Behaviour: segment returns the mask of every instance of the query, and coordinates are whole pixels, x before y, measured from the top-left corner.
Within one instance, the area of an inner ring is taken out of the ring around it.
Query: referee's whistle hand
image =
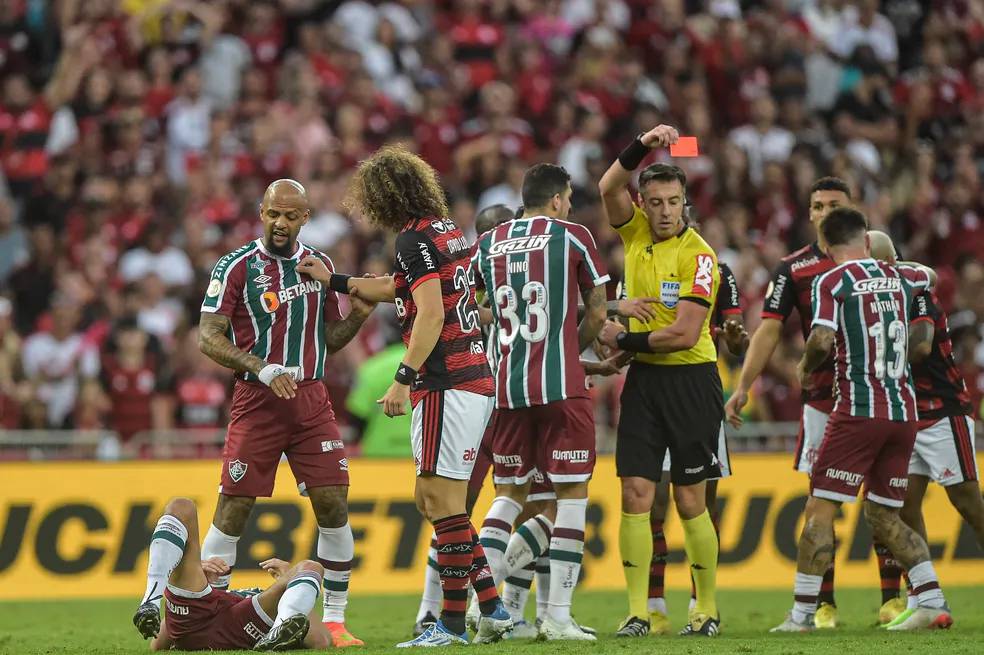
[[[278,398],[289,399],[293,399],[296,395],[297,386],[293,373],[288,372],[277,377],[271,382],[270,387]]]

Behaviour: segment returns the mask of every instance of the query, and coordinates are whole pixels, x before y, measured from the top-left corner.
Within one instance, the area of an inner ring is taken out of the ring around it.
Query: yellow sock
[[[646,620],[648,613],[647,607],[649,574],[653,551],[653,544],[649,513],[631,514],[622,512],[619,534],[619,547],[627,586],[630,615]]]
[[[717,618],[716,595],[716,575],[719,550],[718,539],[709,512],[705,510],[703,514],[695,518],[682,521],[685,537],[685,550],[690,563],[696,590],[696,601],[695,610]]]

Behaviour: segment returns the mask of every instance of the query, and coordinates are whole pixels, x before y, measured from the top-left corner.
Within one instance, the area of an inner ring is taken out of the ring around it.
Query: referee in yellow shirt
[[[598,183],[608,220],[621,237],[625,248],[625,281],[628,297],[656,297],[655,318],[644,322],[631,318],[628,332],[621,323],[608,322],[599,338],[607,346],[638,353],[630,366],[621,397],[622,408],[616,450],[616,468],[622,484],[622,515],[619,540],[629,598],[629,615],[616,633],[622,637],[645,636],[650,630],[647,597],[652,541],[649,518],[666,451],[670,451],[673,497],[685,532],[685,547],[698,595],[682,635],[715,636],[719,629],[715,585],[719,543],[705,503],[705,480],[721,476],[716,451],[723,416],[723,395],[709,323],[720,280],[715,252],[685,220],[686,174],[678,167],[660,163],[646,167],[638,176],[639,205],[635,204],[627,187],[636,168],[652,148],[669,146],[679,138],[676,129],[662,124],[636,138],[619,156]]]

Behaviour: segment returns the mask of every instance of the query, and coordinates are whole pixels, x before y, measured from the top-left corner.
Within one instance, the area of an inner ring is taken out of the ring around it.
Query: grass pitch
[[[575,614],[580,622],[598,628],[600,639],[594,644],[507,642],[478,648],[507,655],[522,653],[614,653],[623,655],[659,653],[689,655],[717,654],[812,655],[865,655],[909,652],[959,654],[984,653],[984,587],[951,587],[945,590],[956,620],[950,631],[905,634],[889,633],[873,627],[878,607],[878,592],[874,589],[837,591],[842,629],[804,635],[769,635],[767,630],[780,622],[791,603],[791,591],[721,591],[719,597],[723,633],[715,639],[655,637],[616,640],[612,634],[623,614],[626,602],[622,593],[583,592],[575,596]],[[136,599],[127,600],[0,603],[0,654],[146,654],[147,646],[130,623]],[[419,599],[415,596],[354,596],[349,606],[348,627],[369,645],[352,651],[363,654],[394,653],[393,644],[408,638]],[[683,626],[687,597],[685,592],[669,593],[671,619],[676,630]]]

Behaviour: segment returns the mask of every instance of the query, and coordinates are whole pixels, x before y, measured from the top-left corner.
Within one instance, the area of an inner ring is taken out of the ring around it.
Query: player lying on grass
[[[196,503],[188,498],[175,498],[168,503],[152,534],[150,543],[146,590],[132,621],[144,639],[154,637],[151,650],[227,650],[248,649],[267,651],[303,647],[326,648],[330,643],[330,636],[318,621],[310,619],[322,583],[324,568],[318,563],[307,559],[291,567],[281,560],[268,560],[265,567],[276,578],[273,585],[255,595],[246,596],[213,588],[210,583],[226,571],[225,563],[217,558],[202,563]],[[160,598],[164,599],[166,620],[163,631],[160,613]],[[309,636],[311,622],[320,626]]]
[[[854,502],[863,484],[865,495],[864,514],[873,534],[908,571],[918,603],[887,626],[891,631],[949,627],[953,623],[924,539],[899,518],[907,484],[907,470],[916,435],[917,405],[908,367],[910,308],[914,297],[932,286],[935,275],[926,268],[897,267],[872,259],[865,215],[851,208],[839,208],[830,212],[820,226],[828,254],[837,265],[814,281],[812,295],[813,325],[797,372],[805,388],[809,388],[811,373],[834,353],[835,402],[811,476],[811,493],[805,508],[805,521],[799,541],[793,607],[785,621],[772,632],[804,632],[813,630],[822,578],[834,554],[832,525],[842,502]]]

